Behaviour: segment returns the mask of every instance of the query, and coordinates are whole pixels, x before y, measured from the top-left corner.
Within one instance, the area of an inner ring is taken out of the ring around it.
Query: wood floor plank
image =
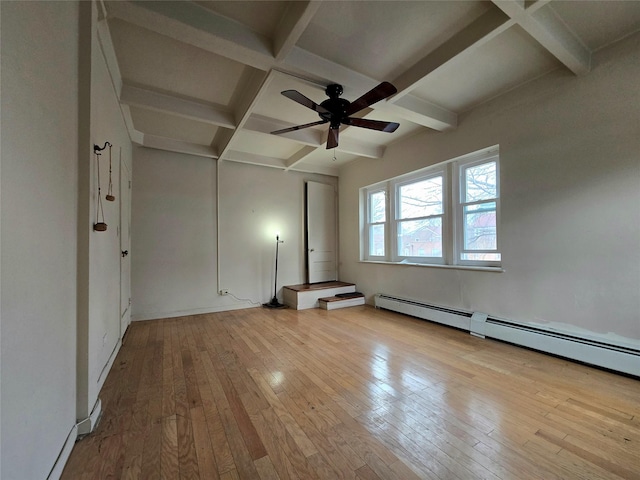
[[[179,478],[178,444],[177,431],[177,424],[176,415],[163,418],[161,425],[162,425],[161,453],[160,458],[160,478],[168,480]]]
[[[200,477],[215,480],[219,479],[218,469],[215,458],[213,447],[207,426],[207,421],[205,416],[203,407],[195,407],[191,409],[191,417],[193,432],[193,441],[198,464],[198,470]]]
[[[280,478],[268,455],[259,459],[254,462],[257,471],[261,480],[280,480]]]
[[[62,476],[63,480],[110,478],[248,480],[265,479],[457,480],[481,478],[489,480],[640,479],[640,379],[615,374],[491,340],[476,338],[457,330],[363,305],[347,309],[306,311],[251,309],[133,323],[100,393],[104,414],[95,432],[76,443]]]

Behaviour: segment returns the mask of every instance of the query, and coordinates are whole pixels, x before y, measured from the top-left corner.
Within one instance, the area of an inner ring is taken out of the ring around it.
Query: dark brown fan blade
[[[317,104],[299,92],[295,90],[285,90],[280,93],[290,99],[298,103],[319,113],[324,113],[329,114],[330,112],[323,107]]]
[[[279,130],[271,132],[271,134],[280,134],[294,131],[302,129],[311,127],[317,125],[323,124],[328,122],[328,120],[321,120],[319,121],[310,123],[296,126]]]
[[[388,82],[383,82],[360,97],[349,105],[345,112],[347,116],[351,115],[371,105],[396,93],[397,89],[393,85]]]
[[[326,148],[329,149],[335,148],[338,146],[339,130],[338,128],[330,128],[328,133],[327,146]]]
[[[395,122],[388,122],[375,120],[356,118],[348,118],[343,121],[344,124],[375,130],[392,133],[399,127],[399,124]]]

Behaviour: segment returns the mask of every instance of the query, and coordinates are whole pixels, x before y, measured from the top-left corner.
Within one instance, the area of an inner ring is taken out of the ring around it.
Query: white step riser
[[[357,297],[353,298],[345,298],[344,300],[336,301],[329,302],[319,301],[320,308],[327,310],[332,310],[354,306],[360,305],[364,305],[365,301],[364,297]]]
[[[353,285],[347,286],[337,287],[315,290],[310,290],[301,292],[297,292],[286,288],[283,291],[283,303],[291,308],[299,310],[317,308],[319,308],[318,298],[330,297],[340,293],[348,293],[355,292],[355,286]]]

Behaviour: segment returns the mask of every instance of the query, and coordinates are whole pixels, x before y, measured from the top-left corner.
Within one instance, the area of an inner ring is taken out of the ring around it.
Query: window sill
[[[371,264],[392,265],[401,266],[424,267],[430,268],[451,269],[460,270],[481,271],[499,273],[503,273],[505,270],[501,267],[479,266],[457,265],[432,264],[401,262],[376,261],[366,260],[360,260],[359,263]]]

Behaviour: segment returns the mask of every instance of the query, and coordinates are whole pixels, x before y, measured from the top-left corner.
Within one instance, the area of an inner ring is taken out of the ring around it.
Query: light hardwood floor
[[[340,310],[278,310],[252,309],[131,324],[127,337],[102,390],[103,416],[96,432],[77,443],[64,471],[63,479],[143,478],[148,479],[419,479],[640,479],[640,380],[610,373],[412,318],[364,306]]]

